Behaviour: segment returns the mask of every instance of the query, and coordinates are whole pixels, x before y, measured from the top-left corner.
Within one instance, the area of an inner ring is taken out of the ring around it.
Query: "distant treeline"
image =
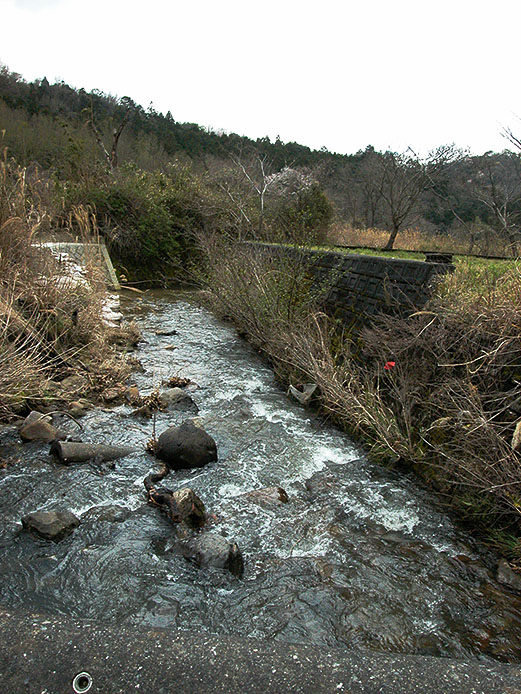
[[[145,172],[166,172],[172,164],[188,166],[194,174],[210,177],[235,205],[242,224],[249,223],[252,229],[263,227],[264,201],[269,207],[271,178],[282,171],[296,172],[304,180],[313,179],[330,201],[336,222],[358,228],[379,228],[391,231],[390,246],[401,229],[411,225],[431,234],[454,235],[472,251],[490,252],[499,247],[506,253],[516,254],[521,230],[521,169],[519,153],[508,151],[472,156],[451,146],[441,148],[422,159],[411,152],[378,152],[372,146],[350,155],[312,149],[294,142],[271,141],[266,137],[254,140],[237,134],[211,131],[196,124],[177,122],[169,111],[165,116],[150,107],[145,109],[128,97],[117,98],[100,92],[73,88],[62,82],[50,84],[46,78],[29,82],[0,65],[0,130],[5,130],[3,141],[10,155],[22,165],[37,163],[63,181],[86,180],[96,170],[106,166],[130,164]],[[241,202],[244,191],[237,193],[231,180],[234,167],[242,177],[241,186],[249,184],[260,205],[253,217]],[[294,180],[287,190],[288,195],[300,195]],[[279,178],[279,197],[283,192]]]

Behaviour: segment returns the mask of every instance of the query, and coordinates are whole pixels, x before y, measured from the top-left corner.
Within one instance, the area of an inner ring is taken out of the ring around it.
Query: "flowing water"
[[[164,482],[173,489],[189,485],[203,500],[212,517],[209,530],[237,542],[244,555],[245,573],[239,580],[224,570],[195,567],[174,550],[175,529],[158,510],[145,504],[143,479],[157,464],[142,448],[152,434],[152,422],[131,416],[130,406],[119,406],[109,411],[93,410],[82,419],[84,441],[136,444],[142,451],[116,462],[114,469],[92,464],[61,466],[49,458],[45,445],[15,443],[17,435],[5,429],[0,442],[8,467],[0,472],[0,600],[5,606],[80,618],[268,638],[311,644],[468,658],[521,661],[521,599],[494,581],[491,558],[483,555],[435,504],[430,495],[413,480],[372,465],[346,436],[287,398],[260,357],[233,330],[196,304],[190,295],[154,291],[140,299],[122,303],[125,314],[138,320],[144,337],[137,354],[146,370],[133,376],[143,394],[174,374],[189,378],[200,386],[192,394],[206,429],[217,441],[219,459],[205,468],[172,473]],[[81,516],[82,524],[72,535],[58,543],[46,542],[21,531],[20,517],[31,511],[64,507]],[[247,492],[272,485],[285,488],[290,502],[273,506],[256,504]],[[157,415],[157,432],[190,416],[173,410]],[[179,333],[170,337],[155,334],[173,328]]]

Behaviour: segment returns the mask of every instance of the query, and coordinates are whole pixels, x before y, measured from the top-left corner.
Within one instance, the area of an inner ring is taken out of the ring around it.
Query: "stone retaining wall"
[[[311,251],[271,244],[258,244],[257,248],[268,249],[270,253],[288,255],[306,260],[317,286],[323,294],[323,305],[329,314],[345,323],[347,327],[366,322],[375,314],[407,315],[423,307],[431,294],[436,279],[441,275],[454,270],[454,265],[437,263],[363,255],[349,254],[325,251]]]

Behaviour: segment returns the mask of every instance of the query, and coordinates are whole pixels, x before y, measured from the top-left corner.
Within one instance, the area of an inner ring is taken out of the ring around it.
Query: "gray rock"
[[[181,551],[184,557],[201,567],[211,567],[229,570],[234,575],[238,577],[242,575],[244,568],[242,553],[236,543],[230,543],[224,537],[214,534],[203,534],[186,541],[180,542]]]
[[[172,387],[161,392],[160,396],[161,405],[165,408],[172,407],[196,413],[198,412],[198,407],[188,392],[178,387]]]
[[[24,516],[21,520],[24,530],[35,534],[43,538],[55,541],[59,541],[69,534],[80,524],[80,520],[70,511],[39,511]]]
[[[50,442],[58,437],[58,431],[52,424],[52,418],[37,411],[31,411],[22,424],[19,430],[20,436],[23,442],[38,441]]]
[[[171,427],[161,434],[158,439],[156,450],[157,457],[164,461],[171,469],[191,468],[202,467],[209,463],[217,460],[217,449],[215,441],[202,429],[195,426],[190,421],[186,421],[178,427]]]

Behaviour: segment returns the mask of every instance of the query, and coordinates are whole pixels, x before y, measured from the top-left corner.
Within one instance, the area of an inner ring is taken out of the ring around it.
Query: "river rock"
[[[23,442],[40,441],[49,442],[57,438],[58,434],[57,429],[53,426],[51,417],[36,411],[31,411],[22,424],[19,430],[20,436]]]
[[[136,451],[136,448],[124,446],[88,443],[73,441],[64,442],[58,441],[52,441],[50,449],[50,454],[58,458],[62,464],[79,463],[90,461],[106,462],[115,460],[126,456]]]
[[[202,429],[195,426],[189,421],[185,421],[179,427],[170,427],[159,436],[156,449],[156,455],[172,469],[191,468],[202,467],[209,463],[217,460],[217,449],[215,441]]]
[[[275,508],[289,501],[289,497],[284,489],[280,487],[266,487],[261,489],[253,490],[242,495],[241,498],[248,500],[255,504],[264,508]]]
[[[181,551],[184,557],[201,567],[211,567],[229,570],[235,576],[239,577],[243,574],[244,564],[242,554],[237,544],[233,542],[231,543],[223,537],[215,534],[207,533],[179,543]]]
[[[80,524],[80,520],[70,511],[39,511],[24,516],[21,520],[24,529],[43,538],[55,541],[59,541],[69,534]]]
[[[497,576],[497,580],[504,585],[508,586],[508,587],[521,592],[521,575],[513,571],[509,564],[505,559],[501,559],[498,565]]]
[[[160,398],[162,408],[174,407],[186,411],[190,411],[196,413],[198,412],[198,408],[189,393],[179,387],[174,387],[161,391]]]

